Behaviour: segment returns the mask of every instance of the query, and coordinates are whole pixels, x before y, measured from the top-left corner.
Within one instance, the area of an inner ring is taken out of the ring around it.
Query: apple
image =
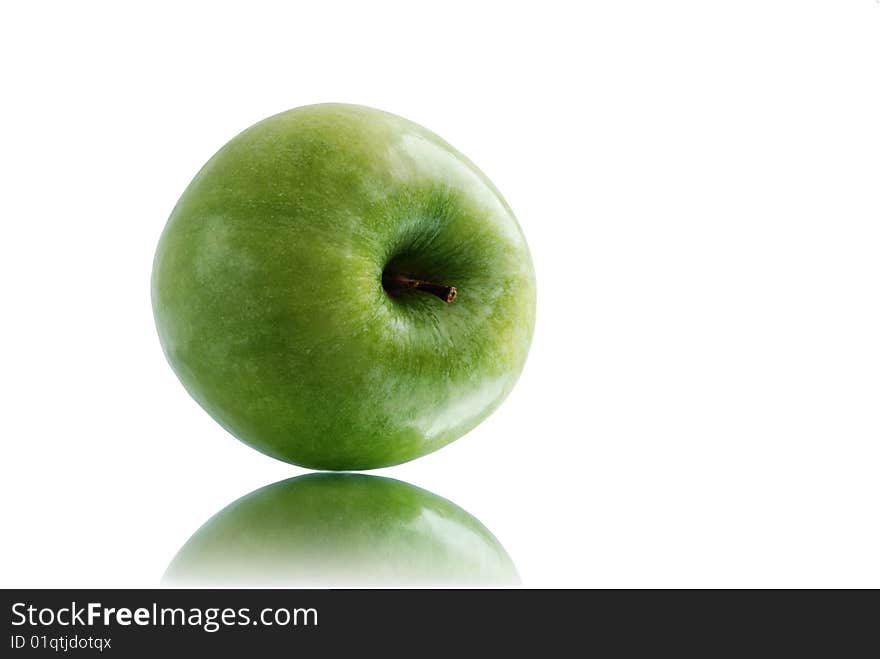
[[[519,583],[516,569],[502,546],[478,520],[449,501],[401,481],[362,474],[319,473],[297,477],[266,486],[238,500],[219,512],[194,534],[173,559],[163,579],[166,584],[183,585],[361,586],[368,585],[498,585]]]
[[[520,374],[531,341],[535,310],[535,279],[527,244],[511,209],[489,180],[465,157],[430,131],[395,115],[358,105],[324,104],[298,108],[265,119],[235,137],[207,162],[179,199],[160,238],[153,265],[152,301],[159,337],[167,359],[191,396],[230,433],[268,455],[307,467],[332,470],[376,468],[404,462],[436,450],[471,430],[502,403]]]

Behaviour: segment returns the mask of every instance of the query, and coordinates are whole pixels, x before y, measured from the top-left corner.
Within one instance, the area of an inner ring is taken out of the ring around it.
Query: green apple
[[[243,497],[219,512],[194,534],[174,558],[165,575],[165,583],[181,585],[271,585],[275,586],[384,585],[498,585],[519,583],[516,569],[502,546],[478,520],[447,500],[398,480],[365,475],[322,473],[298,477],[272,484]]]
[[[233,435],[266,454],[304,466],[322,469],[370,469],[404,462],[435,450],[468,432],[500,405],[521,373],[532,335],[535,309],[535,280],[527,244],[512,212],[490,181],[465,157],[430,131],[395,115],[360,106],[327,104],[298,108],[269,118],[240,133],[208,161],[180,198],[159,241],[153,266],[152,301],[159,337],[168,360],[192,397]]]

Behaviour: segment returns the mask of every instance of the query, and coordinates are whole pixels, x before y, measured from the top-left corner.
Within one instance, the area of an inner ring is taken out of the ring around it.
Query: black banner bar
[[[748,652],[748,656],[788,654],[797,647],[834,656],[871,656],[864,651],[877,652],[876,623],[880,605],[874,591],[639,591],[503,590],[11,590],[1,591],[7,632],[0,655],[12,657],[65,656],[152,657],[217,652],[221,656],[290,656],[304,650],[321,651],[323,656],[335,656],[344,650],[394,656],[415,656],[445,652],[469,656],[477,652],[509,650],[534,650],[542,656],[567,656],[596,650],[619,657],[649,651],[695,652],[708,657],[720,650]]]

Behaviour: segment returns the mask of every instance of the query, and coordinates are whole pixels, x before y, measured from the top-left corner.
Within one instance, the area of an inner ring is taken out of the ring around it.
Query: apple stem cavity
[[[396,295],[402,292],[416,290],[432,294],[447,303],[452,303],[455,299],[457,295],[457,291],[455,287],[426,281],[397,274],[383,276],[383,287],[392,295]]]

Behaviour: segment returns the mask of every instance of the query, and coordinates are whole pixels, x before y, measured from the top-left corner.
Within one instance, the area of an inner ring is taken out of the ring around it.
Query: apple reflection
[[[449,501],[412,485],[388,478],[358,474],[317,473],[284,480],[256,490],[224,508],[199,529],[178,552],[166,572],[162,582],[173,585],[332,586],[480,586],[514,585],[520,582],[514,565],[499,541],[477,519]]]

